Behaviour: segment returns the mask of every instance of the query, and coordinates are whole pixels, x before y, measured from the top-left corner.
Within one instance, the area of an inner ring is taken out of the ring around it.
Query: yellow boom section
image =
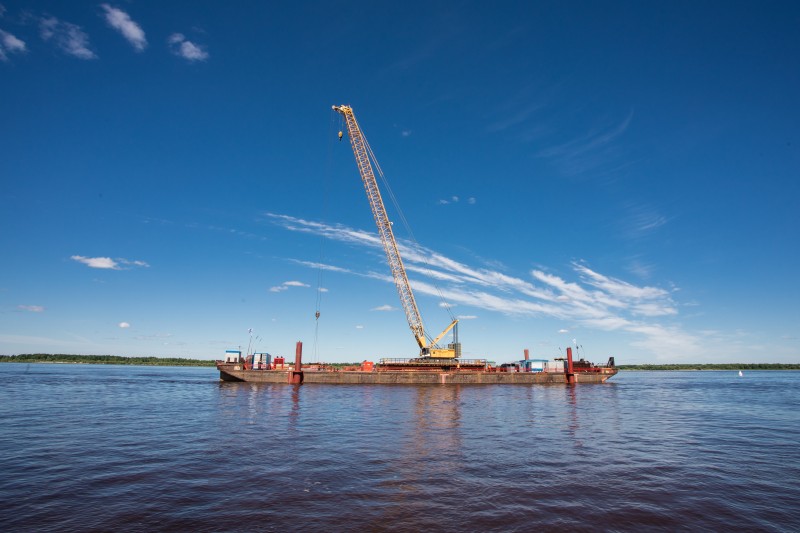
[[[348,133],[357,164],[394,280],[408,323],[423,356],[447,357],[451,358],[455,357],[455,350],[436,348],[436,342],[457,324],[455,319],[430,346],[426,339],[423,323],[403,264],[386,210],[381,196],[370,160],[370,152],[365,138],[349,105],[333,106],[333,110],[342,114],[346,122]]]

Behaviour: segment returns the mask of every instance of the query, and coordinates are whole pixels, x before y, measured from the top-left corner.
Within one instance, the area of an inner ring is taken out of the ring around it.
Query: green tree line
[[[109,355],[84,355],[62,354],[20,354],[18,355],[0,355],[0,363],[8,362],[27,363],[80,363],[103,364],[130,365],[169,366],[214,366],[214,361],[181,358],[137,357],[128,357]]]
[[[632,365],[617,365],[620,370],[702,370],[796,370],[800,369],[800,363],[791,363],[787,364],[781,363],[726,363],[722,364],[654,364]]]

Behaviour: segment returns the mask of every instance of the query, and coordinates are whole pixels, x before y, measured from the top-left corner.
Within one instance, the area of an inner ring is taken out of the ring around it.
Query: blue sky
[[[576,341],[587,358],[600,362],[612,355],[620,362],[800,362],[798,258],[800,139],[800,6],[791,2],[498,2],[341,2],[257,3],[177,2],[0,2],[0,200],[0,354],[44,352],[217,358],[239,346],[291,356],[296,340],[304,340],[306,359],[349,361],[416,355],[416,347],[395,292],[349,144],[335,139],[341,123],[331,105],[352,105],[415,238],[398,223],[395,230],[427,329],[435,335],[450,322],[444,301],[461,321],[459,333],[465,356],[510,361],[529,348],[536,357],[551,358]],[[391,219],[400,216],[386,198]]]

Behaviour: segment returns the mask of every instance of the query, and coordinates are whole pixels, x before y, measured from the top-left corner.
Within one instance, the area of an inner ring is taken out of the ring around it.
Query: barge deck
[[[569,376],[565,373],[533,372],[500,372],[478,371],[374,371],[302,371],[300,383],[309,384],[494,384],[565,384],[569,382]],[[297,372],[293,370],[245,370],[241,364],[217,363],[221,381],[232,381],[262,383],[296,383]],[[603,383],[617,373],[617,369],[601,367],[603,371],[591,372],[575,372],[573,383]]]

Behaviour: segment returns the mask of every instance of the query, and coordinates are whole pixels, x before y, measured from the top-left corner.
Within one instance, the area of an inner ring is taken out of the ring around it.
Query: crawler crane
[[[420,349],[420,358],[428,362],[435,363],[439,360],[445,364],[452,363],[461,356],[461,347],[457,337],[457,329],[458,320],[454,319],[436,338],[431,339],[426,335],[421,315],[417,306],[398,248],[377,183],[370,159],[376,161],[349,105],[331,107],[344,117],[350,141],[356,161],[374,217],[393,277],[409,326]],[[453,342],[442,348],[437,344],[450,330],[453,330]]]

